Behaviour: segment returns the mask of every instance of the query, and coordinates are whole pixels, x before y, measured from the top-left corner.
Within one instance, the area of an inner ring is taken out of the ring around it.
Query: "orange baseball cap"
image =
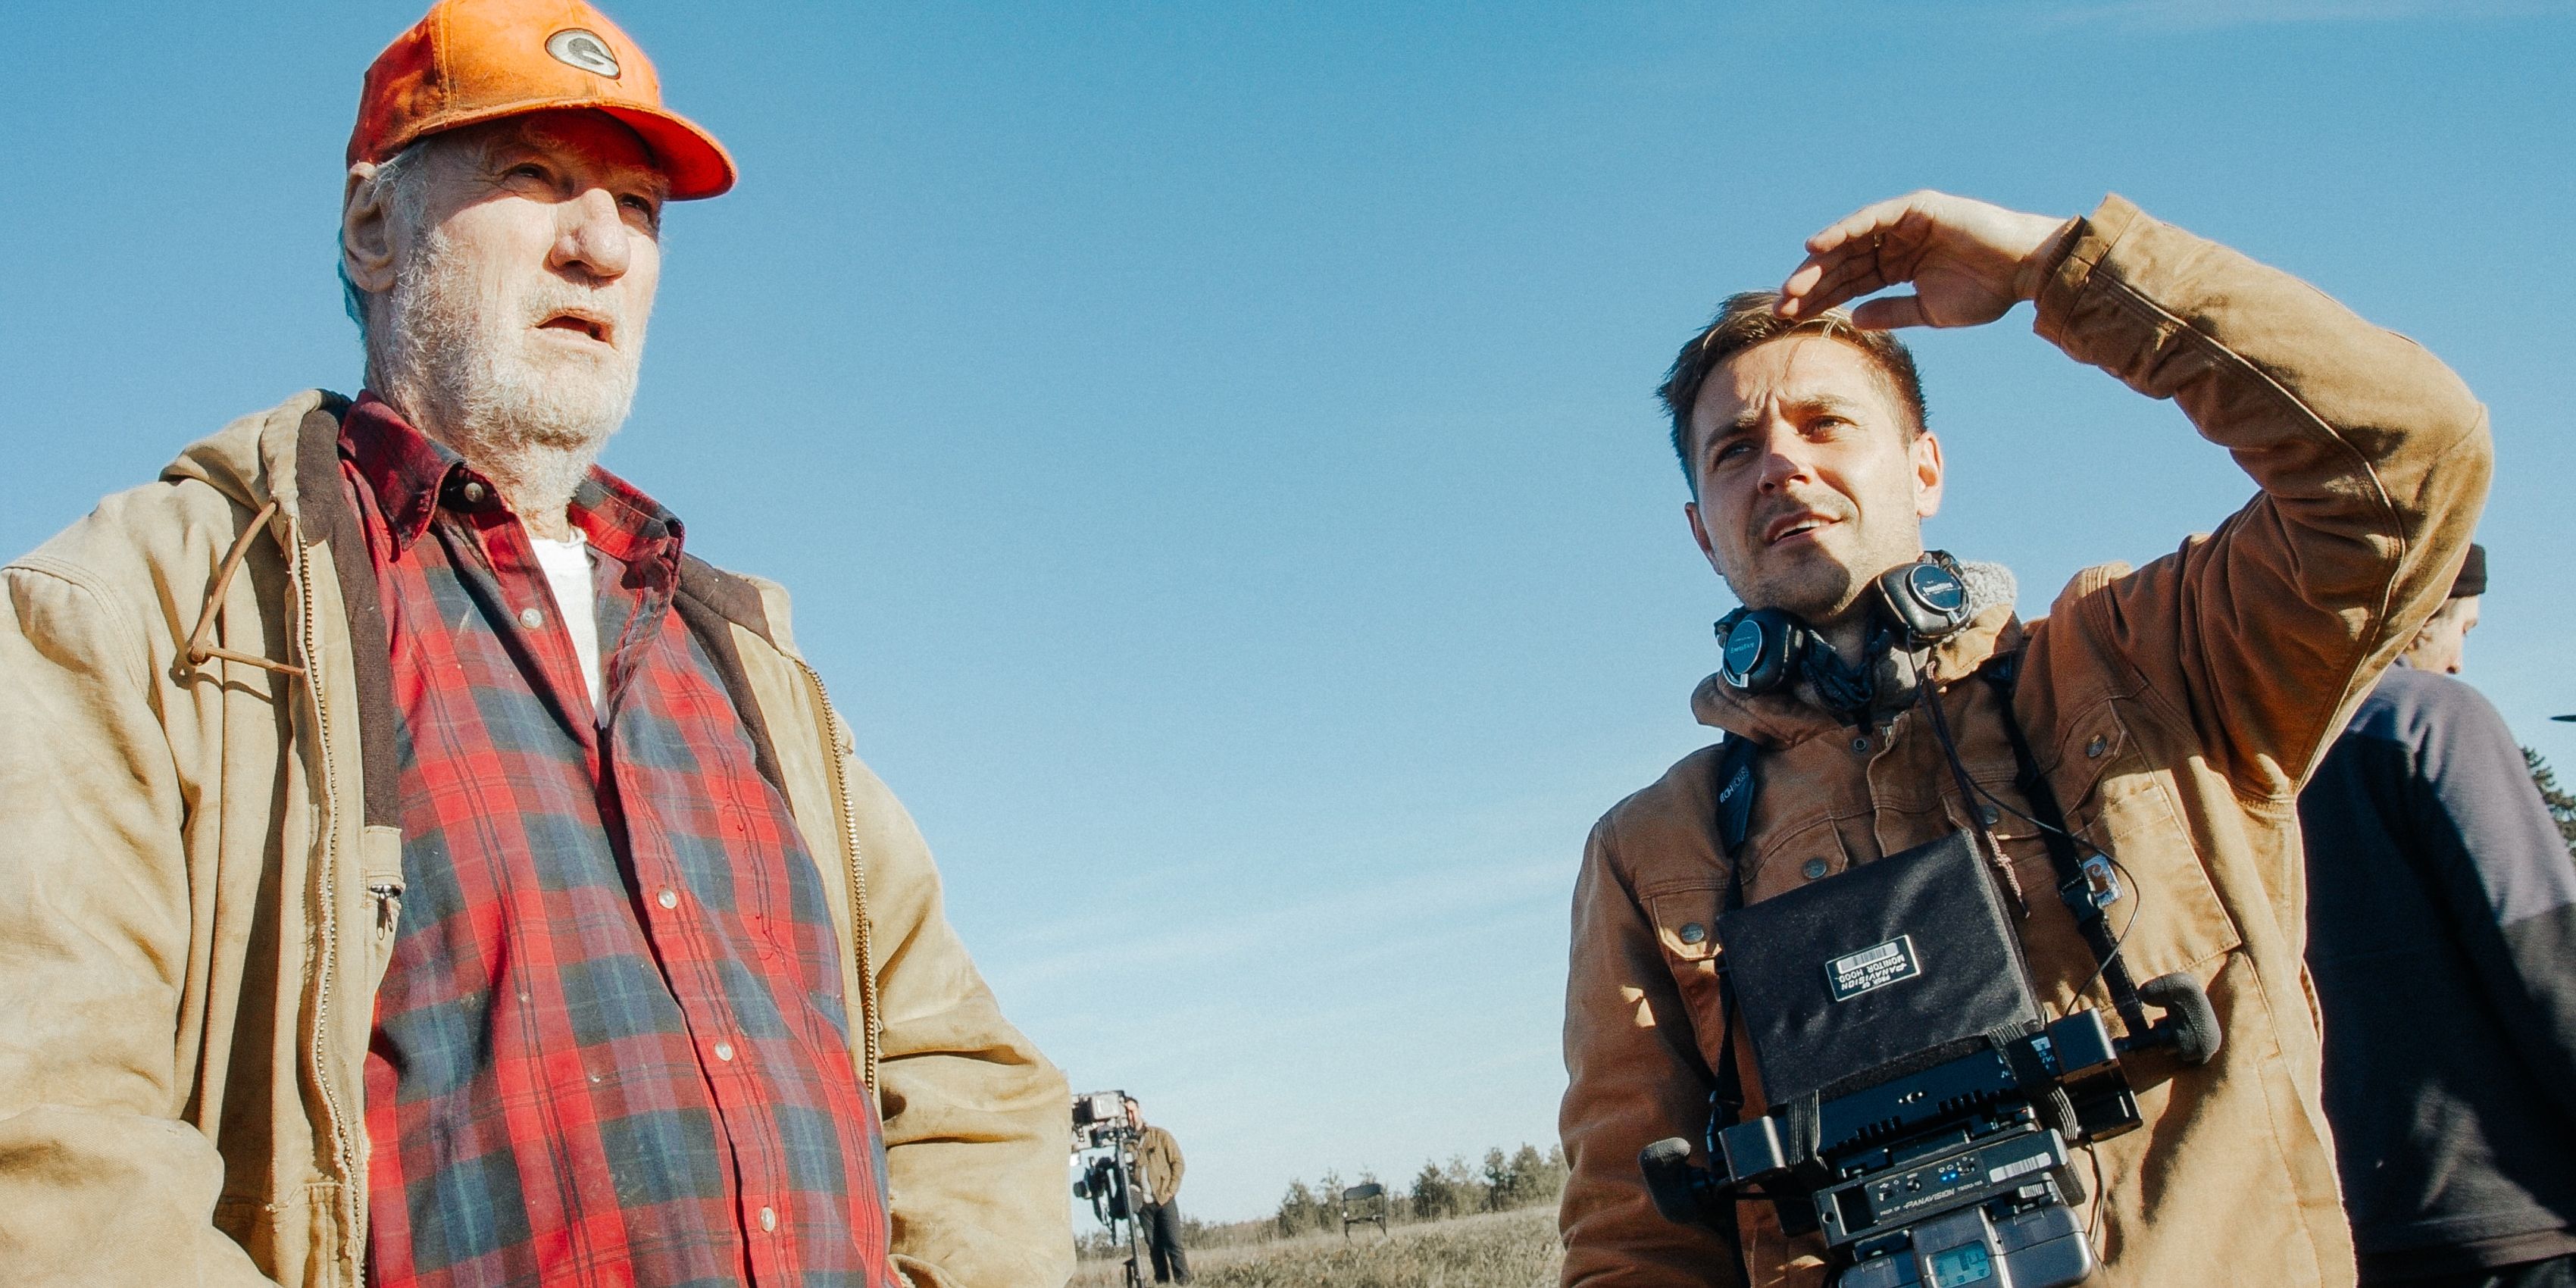
[[[711,198],[732,188],[738,172],[730,155],[707,130],[663,107],[657,73],[641,50],[598,10],[580,0],[443,0],[381,53],[366,73],[356,125],[348,145],[347,162],[383,162],[422,136],[463,126],[548,109],[594,109],[631,126],[648,147],[669,183],[671,199]]]

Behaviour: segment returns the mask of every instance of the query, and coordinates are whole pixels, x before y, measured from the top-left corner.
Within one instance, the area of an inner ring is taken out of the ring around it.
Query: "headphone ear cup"
[[[1808,632],[1793,616],[1776,609],[1738,610],[1719,623],[1722,653],[1719,674],[1722,683],[1742,694],[1757,695],[1777,690],[1787,682],[1807,644]]]
[[[1889,569],[1873,581],[1873,595],[1886,618],[1905,632],[1912,644],[1926,644],[1948,637],[1964,626],[1971,616],[1965,582],[1946,556],[1927,556],[1921,560]]]

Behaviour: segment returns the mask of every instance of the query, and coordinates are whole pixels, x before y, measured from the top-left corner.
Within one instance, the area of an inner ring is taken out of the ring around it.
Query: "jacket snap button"
[[[2085,751],[2088,758],[2097,758],[2104,753],[2108,746],[2107,736],[2097,735],[2088,742]]]
[[[460,489],[462,497],[469,504],[479,505],[486,498],[487,490],[484,484],[476,481],[467,481]]]
[[[1866,736],[1853,738],[1849,746],[1854,753],[1868,753],[1871,744]]]
[[[544,619],[540,610],[534,607],[529,607],[522,610],[517,619],[524,628],[534,629],[542,625]]]
[[[1679,928],[1678,936],[1683,943],[1695,945],[1704,941],[1708,935],[1706,929],[1702,924],[1694,922],[1685,924]]]
[[[1992,804],[1979,807],[1978,816],[1981,822],[1988,826],[1993,826],[2000,821],[2000,813]]]
[[[1824,877],[1829,870],[1829,863],[1824,858],[1812,858],[1804,862],[1802,869],[1803,875],[1810,880],[1818,879]]]

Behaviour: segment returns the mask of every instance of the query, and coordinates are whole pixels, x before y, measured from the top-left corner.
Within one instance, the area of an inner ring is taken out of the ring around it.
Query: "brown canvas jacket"
[[[1933,672],[1971,777],[2020,808],[1998,691],[1969,674],[1995,651],[2023,651],[2015,710],[2072,825],[2131,874],[2113,917],[2134,979],[2188,970],[2205,983],[2225,1031],[2222,1051],[2203,1069],[2151,1052],[2130,1061],[2146,1126],[2096,1147],[2101,1182],[2082,1214],[2106,1258],[2101,1285],[2351,1285],[2355,1273],[2321,1101],[2318,1017],[2304,972],[2304,872],[2294,804],[2297,788],[2375,677],[2443,599],[2471,535],[2491,469],[2485,414],[2454,374],[2410,340],[2372,327],[2304,283],[2154,220],[2113,196],[2086,220],[2038,299],[2037,332],[2151,397],[2174,398],[2207,438],[2231,451],[2262,491],[2218,529],[2135,571],[2100,566],[2073,579],[2045,619],[2024,624],[1997,605],[1940,648]],[[1653,1139],[1701,1136],[1723,1033],[1712,933],[1729,872],[1712,839],[1712,750],[1701,751],[1610,811],[1592,832],[1576,890],[1564,1042],[1570,1081],[1560,1118],[1573,1172],[1561,1209],[1566,1285],[1821,1285],[1820,1241],[1785,1239],[1767,1205],[1740,1207],[1741,1253],[1719,1234],[1666,1223],[1651,1207],[1635,1159]],[[1922,714],[1862,733],[1784,695],[1742,700],[1705,683],[1693,703],[1702,721],[1761,742],[1760,788],[1743,852],[1747,900],[1762,899],[1970,825]],[[2032,825],[1998,810],[1994,830],[2030,899],[2022,937],[2049,1016],[2064,1013],[2094,969]],[[2083,485],[2115,487],[2116,448],[2105,447],[2105,472]],[[1765,1103],[1739,1042],[1739,1063],[1753,1104]],[[2109,1009],[2098,984],[2081,1002]]]
[[[120,494],[0,574],[9,615],[0,624],[0,1284],[360,1287],[367,1226],[362,1064],[402,898],[386,644],[368,563],[337,482],[338,398],[311,391],[189,447],[155,484]],[[1063,1181],[1065,1081],[1004,1018],[944,915],[937,870],[905,810],[854,754],[851,734],[793,644],[783,589],[688,561],[678,608],[720,659],[822,874],[842,943],[852,1058],[884,1115],[896,1263],[917,1285],[1006,1287],[1063,1283],[1072,1269]],[[237,542],[244,561],[225,589],[211,644],[243,659],[188,660],[188,637]]]

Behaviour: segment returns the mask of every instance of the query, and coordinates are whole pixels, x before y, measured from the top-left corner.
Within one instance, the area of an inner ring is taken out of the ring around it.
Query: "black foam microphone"
[[[1655,1207],[1666,1220],[1679,1224],[1697,1224],[1707,1220],[1704,1173],[1689,1163],[1690,1143],[1686,1138],[1672,1137],[1652,1143],[1641,1151],[1638,1162]]]
[[[2180,1059],[2193,1066],[2206,1065],[2222,1047],[2223,1034],[2212,1003],[2200,982],[2188,973],[2178,972],[2154,978],[2138,986],[2138,997],[2165,1010],[2165,1017],[2152,1031],[2163,1041],[2170,1042]]]

